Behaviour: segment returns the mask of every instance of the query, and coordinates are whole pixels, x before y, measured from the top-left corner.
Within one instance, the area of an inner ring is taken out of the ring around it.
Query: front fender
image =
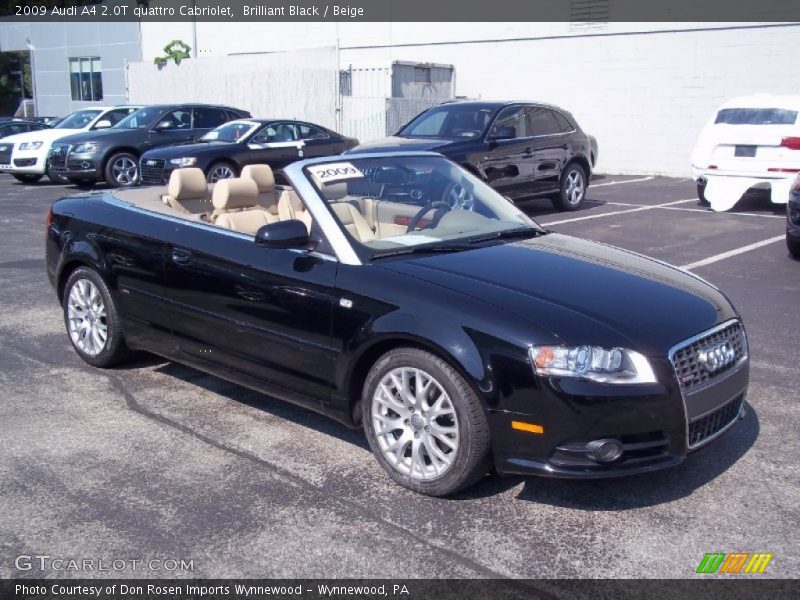
[[[56,290],[60,302],[63,295],[63,288],[67,278],[74,269],[83,265],[90,267],[99,273],[104,279],[111,289],[115,289],[111,276],[110,266],[89,235],[88,239],[76,239],[71,237],[63,246],[56,269]]]

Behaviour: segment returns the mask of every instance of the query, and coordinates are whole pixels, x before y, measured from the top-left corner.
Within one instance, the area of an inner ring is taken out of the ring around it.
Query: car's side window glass
[[[529,132],[529,135],[534,136],[551,135],[561,133],[561,128],[558,124],[552,112],[548,109],[541,107],[529,107],[526,111],[526,118]]]
[[[169,127],[166,129],[191,129],[191,110],[182,108],[171,111],[164,115],[162,117],[159,121],[160,123],[165,121],[169,123]]]
[[[298,124],[296,128],[298,132],[298,139],[304,140],[323,139],[329,137],[323,131],[318,128],[308,124]]]
[[[129,109],[118,109],[107,112],[103,117],[102,120],[106,120],[110,121],[112,126],[115,125],[130,113],[132,111]]]
[[[287,123],[281,123],[268,126],[259,132],[253,140],[253,142],[258,144],[294,141],[297,139],[294,125]]]
[[[194,123],[193,127],[196,129],[212,129],[226,122],[227,122],[227,113],[222,109],[203,107],[194,108]]]
[[[507,107],[500,112],[490,132],[489,137],[502,138],[508,139],[526,137],[531,135],[528,131],[528,127],[525,116],[525,111],[524,107]]]
[[[569,121],[566,117],[557,111],[552,111],[560,128],[562,132],[570,132],[575,130],[575,128]]]

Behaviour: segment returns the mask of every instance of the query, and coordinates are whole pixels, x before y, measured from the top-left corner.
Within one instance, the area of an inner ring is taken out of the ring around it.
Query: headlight
[[[626,384],[656,383],[656,378],[648,359],[641,354],[631,350],[620,348],[609,349],[591,346],[566,347],[562,346],[532,346],[529,351],[532,364],[537,375],[580,378],[603,383]]]
[[[99,147],[99,143],[95,142],[88,142],[86,143],[82,143],[76,146],[72,151],[73,154],[86,153],[94,153],[98,151]]]
[[[171,165],[175,165],[181,167],[187,167],[194,166],[198,160],[194,157],[182,157],[180,158],[170,159],[169,162]]]
[[[43,142],[39,141],[33,142],[25,142],[19,145],[19,150],[38,150],[43,144]]]

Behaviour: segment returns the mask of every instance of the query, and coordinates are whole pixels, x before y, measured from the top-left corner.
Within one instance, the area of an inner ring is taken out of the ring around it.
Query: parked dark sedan
[[[459,101],[446,103],[424,111],[392,137],[359,145],[350,153],[363,153],[429,150],[444,155],[481,178],[506,197],[517,199],[535,196],[550,196],[555,207],[561,210],[577,210],[582,205],[598,155],[597,139],[584,133],[570,113],[558,107],[536,103]]]
[[[424,494],[447,495],[476,481],[493,466],[500,472],[586,479],[636,473],[675,465],[728,430],[744,413],[749,370],[747,339],[740,317],[723,293],[694,274],[631,252],[545,230],[483,182],[450,161],[434,153],[396,153],[303,160],[283,169],[289,185],[277,187],[267,165],[247,165],[242,177],[217,181],[210,199],[203,171],[194,167],[173,171],[168,186],[64,198],[52,206],[46,237],[46,269],[63,308],[66,329],[76,353],[89,364],[103,368],[126,359],[129,349],[144,349],[328,415],[352,427],[362,426],[378,462],[397,483]]]
[[[200,104],[174,104],[170,105],[154,105],[141,109],[125,118],[107,130],[85,132],[65,137],[53,144],[48,160],[50,169],[58,176],[66,177],[70,182],[82,186],[92,185],[98,181],[104,181],[111,187],[125,187],[135,185],[139,182],[139,159],[142,153],[152,148],[194,141],[221,124],[231,120],[250,116],[249,112],[231,107]]]
[[[294,120],[256,119],[247,119],[227,123],[206,134],[196,143],[173,146],[151,150],[143,154],[140,161],[142,184],[162,184],[167,182],[172,171],[178,168],[195,166],[202,169],[210,183],[238,176],[243,166],[250,164],[267,163],[275,170],[280,169],[297,160],[338,154],[357,145],[359,140],[346,137],[318,125]]]

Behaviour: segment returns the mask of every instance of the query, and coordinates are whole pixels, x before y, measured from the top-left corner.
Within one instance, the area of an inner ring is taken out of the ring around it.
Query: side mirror
[[[112,127],[112,124],[110,120],[105,119],[97,122],[94,127],[95,130],[104,129]]]
[[[499,140],[512,139],[516,137],[516,128],[513,126],[501,126],[496,128],[495,128],[489,136],[489,140]]]
[[[309,235],[305,224],[298,220],[285,220],[261,226],[258,230],[255,236],[255,242],[257,246],[261,247],[277,249],[304,248],[309,244]]]
[[[156,124],[154,128],[155,131],[162,131],[166,130],[171,129],[173,128],[173,124],[171,121],[167,120],[163,120]]]

